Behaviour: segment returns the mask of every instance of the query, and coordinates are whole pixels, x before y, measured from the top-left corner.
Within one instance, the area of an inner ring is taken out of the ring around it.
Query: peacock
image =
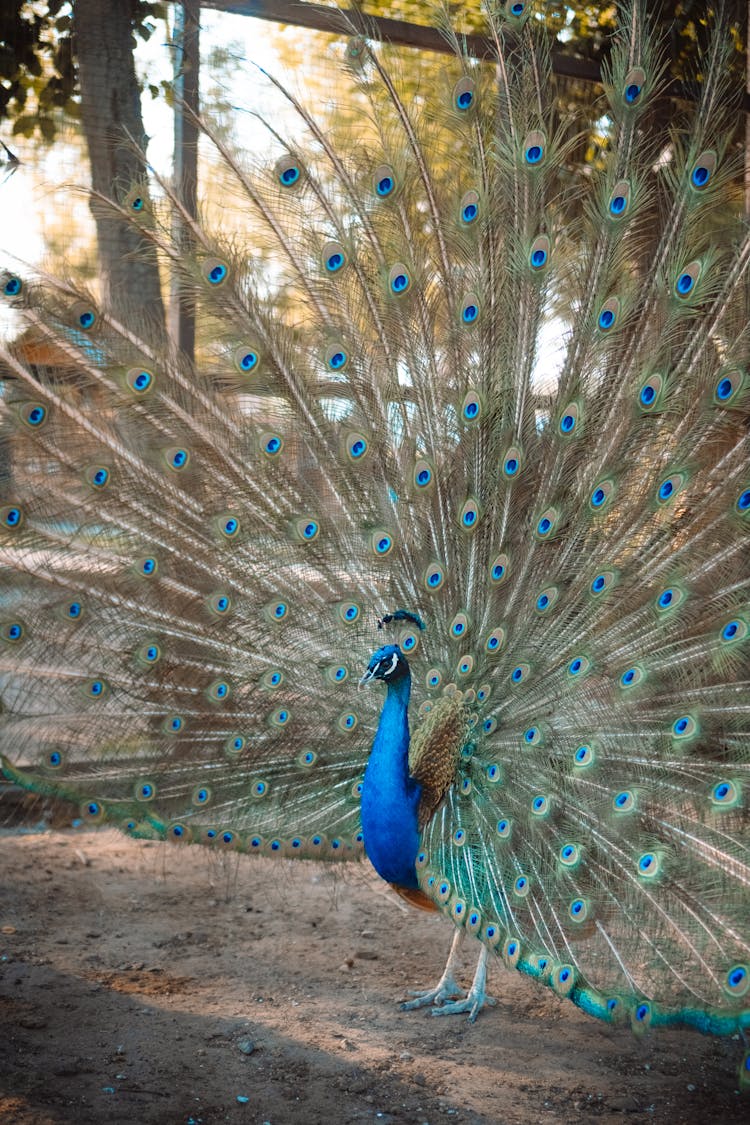
[[[741,201],[741,153],[731,141],[741,103],[730,82],[731,29],[718,16],[690,98],[667,99],[664,50],[642,1],[621,5],[599,108],[603,141],[581,166],[581,126],[554,98],[550,37],[528,3],[485,5],[490,58],[476,59],[446,9],[430,15],[453,51],[434,83],[415,92],[405,60],[367,35],[361,17],[348,35],[340,66],[357,126],[344,147],[300,95],[271,75],[260,75],[298,125],[287,138],[282,115],[266,122],[275,158],[235,152],[215,123],[196,120],[244,226],[194,219],[169,181],[155,171],[94,200],[178,277],[182,297],[195,311],[201,348],[192,360],[129,293],[99,294],[78,281],[5,262],[1,290],[24,330],[2,346],[4,475],[0,481],[0,687],[3,777],[32,793],[74,801],[87,825],[113,824],[134,837],[250,854],[370,863],[413,906],[444,913],[456,931],[441,981],[404,1005],[475,1017],[485,1003],[488,958],[497,957],[602,1021],[733,1036],[750,1027],[750,330],[747,281],[750,239]],[[479,941],[477,975],[465,996],[455,983],[455,954],[465,934]]]

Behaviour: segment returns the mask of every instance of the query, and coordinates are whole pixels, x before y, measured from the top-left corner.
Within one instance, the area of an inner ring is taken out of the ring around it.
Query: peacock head
[[[409,665],[399,646],[394,644],[389,644],[380,648],[372,655],[366,671],[359,682],[359,686],[361,687],[373,680],[383,680],[386,684],[398,682],[409,675]]]

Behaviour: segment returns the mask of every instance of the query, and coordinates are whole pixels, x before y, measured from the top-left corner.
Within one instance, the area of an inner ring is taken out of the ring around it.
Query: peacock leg
[[[486,946],[482,946],[471,987],[465,997],[444,1004],[440,1007],[434,1009],[432,1015],[436,1016],[469,1012],[469,1022],[473,1023],[484,1006],[494,1006],[498,1001],[486,993],[487,962],[489,951]]]
[[[448,958],[442,975],[437,985],[432,989],[422,991],[418,990],[409,990],[409,994],[415,996],[414,1000],[404,1002],[401,1006],[401,1010],[412,1010],[432,1004],[441,1005],[452,998],[464,996],[464,991],[457,983],[454,976],[455,967],[458,960],[458,954],[465,932],[457,929],[454,935]]]

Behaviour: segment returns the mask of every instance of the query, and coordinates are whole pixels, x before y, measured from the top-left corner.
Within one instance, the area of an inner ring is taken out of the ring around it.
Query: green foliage
[[[5,0],[0,7],[0,120],[13,120],[12,134],[29,138],[37,136],[47,144],[56,139],[61,114],[74,118],[79,116],[78,79],[75,55],[74,21],[69,0],[50,0],[44,5],[33,5],[24,0]],[[166,19],[166,4],[147,0],[131,0],[133,36],[146,41],[155,30],[154,19]]]

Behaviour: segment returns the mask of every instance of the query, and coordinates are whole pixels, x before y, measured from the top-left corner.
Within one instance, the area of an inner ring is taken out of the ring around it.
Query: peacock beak
[[[358,690],[361,689],[371,681],[374,677],[377,666],[367,669],[358,683]]]

